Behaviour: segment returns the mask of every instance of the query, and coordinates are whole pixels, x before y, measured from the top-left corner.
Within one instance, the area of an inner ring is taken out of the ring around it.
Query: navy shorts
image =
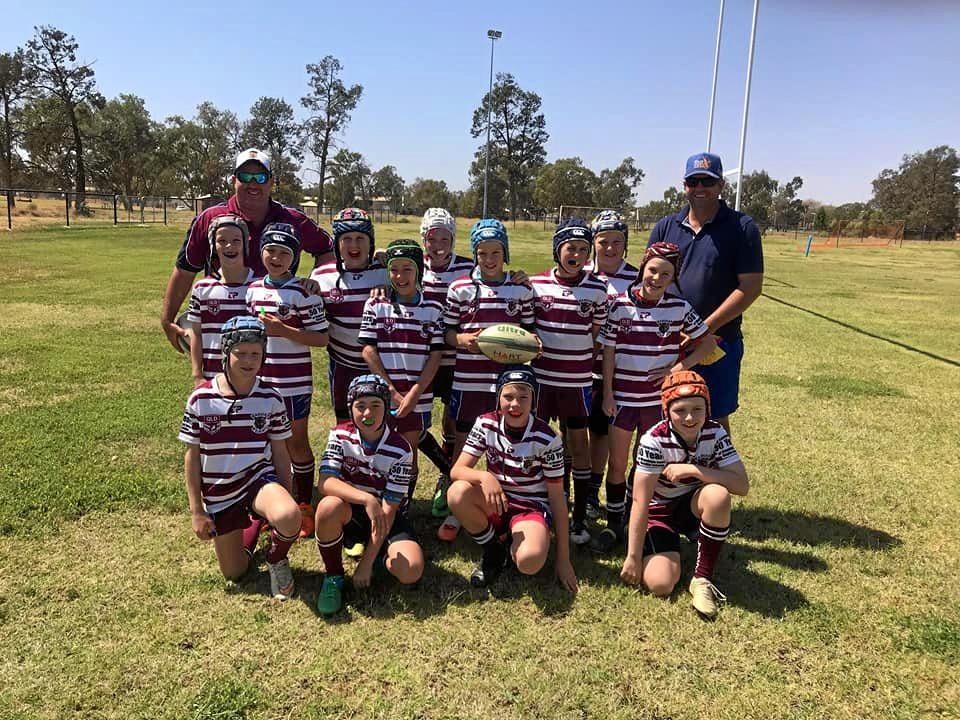
[[[309,417],[311,408],[312,394],[308,393],[300,395],[283,397],[285,408],[291,422],[297,420]]]
[[[726,354],[721,360],[710,365],[697,365],[692,369],[704,377],[709,388],[711,399],[711,415],[715,418],[724,418],[738,410],[739,381],[741,364],[744,352],[743,338],[732,340],[721,339],[717,344]]]
[[[351,504],[351,519],[343,528],[344,544],[347,548],[358,543],[365,544],[369,542],[371,533],[371,522],[363,506]],[[419,542],[413,529],[405,517],[398,512],[395,516],[393,524],[380,550],[380,555],[385,555],[387,547],[394,542],[407,541]]]

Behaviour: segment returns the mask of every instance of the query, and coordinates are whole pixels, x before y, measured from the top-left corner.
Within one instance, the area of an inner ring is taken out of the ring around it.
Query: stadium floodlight
[[[490,145],[490,136],[492,101],[493,75],[494,45],[496,41],[502,37],[502,31],[492,29],[487,30],[487,36],[491,41],[490,67],[488,101],[487,128],[485,156],[484,185],[482,218],[487,218],[488,196],[488,183],[489,167]]]

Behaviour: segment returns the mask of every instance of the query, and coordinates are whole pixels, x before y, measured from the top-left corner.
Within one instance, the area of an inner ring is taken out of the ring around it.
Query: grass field
[[[960,334],[953,329],[960,291],[960,246],[950,244],[824,251],[804,259],[792,237],[766,237],[767,292],[748,313],[740,411],[734,418],[734,440],[751,474],[751,494],[735,506],[733,531],[715,579],[730,599],[716,623],[705,623],[690,609],[686,589],[694,547],[686,546],[683,589],[663,602],[619,583],[619,557],[605,562],[573,551],[582,588],[575,600],[556,587],[547,571],[530,580],[506,575],[489,595],[471,589],[466,579],[479,554],[468,537],[440,548],[427,515],[434,474],[421,478],[415,511],[429,565],[419,588],[406,591],[389,582],[350,598],[345,612],[327,622],[312,611],[321,576],[315,547],[301,542],[291,554],[300,594],[286,605],[269,600],[265,568],[231,589],[220,579],[211,547],[194,540],[182,487],[182,448],[175,438],[190,382],[188,361],[167,347],[157,320],[163,288],[183,232],[173,228],[80,228],[0,234],[9,272],[0,301],[0,717],[7,718],[718,718],[960,718],[960,462]],[[512,231],[514,265],[537,271],[549,262],[549,234],[533,223]],[[325,398],[325,354],[318,351],[312,437],[318,450],[333,417]],[[416,223],[378,226],[378,244],[417,233]]]

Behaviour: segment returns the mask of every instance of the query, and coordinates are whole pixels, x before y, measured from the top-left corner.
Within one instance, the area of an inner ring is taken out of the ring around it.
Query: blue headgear
[[[509,263],[509,245],[506,227],[499,221],[495,219],[483,219],[474,224],[471,229],[470,236],[471,248],[474,260],[476,263],[477,251],[478,245],[483,242],[494,241],[498,242],[503,246],[504,258],[505,263]]]
[[[336,267],[341,274],[344,268],[339,241],[341,236],[348,233],[357,232],[367,235],[370,241],[368,255],[368,265],[373,262],[375,252],[374,245],[374,226],[368,213],[360,208],[344,208],[333,218],[332,225],[334,237],[334,250]]]
[[[591,230],[595,236],[602,232],[606,232],[613,231],[622,233],[624,238],[624,247],[626,251],[629,230],[629,226],[624,220],[622,215],[614,210],[603,210],[594,218],[591,224]]]
[[[355,401],[363,397],[374,397],[382,400],[384,404],[384,418],[378,430],[384,425],[391,406],[391,393],[385,380],[379,375],[367,373],[354,378],[349,384],[347,392],[347,404],[352,416],[352,407]]]
[[[556,263],[560,262],[559,255],[560,247],[565,243],[575,240],[579,240],[587,243],[589,249],[588,254],[592,249],[592,242],[593,236],[589,226],[582,218],[572,217],[558,225],[553,236],[553,258]]]
[[[229,355],[236,346],[242,343],[257,343],[261,345],[265,354],[267,341],[267,332],[263,323],[255,317],[243,315],[230,318],[222,325],[220,335],[220,347],[222,358],[222,367],[228,383],[232,385],[229,375]]]
[[[539,392],[539,384],[535,372],[530,366],[516,364],[506,366],[499,375],[496,384],[496,395],[498,410],[501,392],[504,386],[510,384],[522,384],[530,387],[533,395],[533,408],[536,409]]]
[[[293,254],[293,259],[290,269],[291,274],[295,274],[299,265],[301,246],[299,231],[291,223],[276,222],[267,224],[261,234],[260,241],[261,252],[266,246],[274,245],[289,248]]]

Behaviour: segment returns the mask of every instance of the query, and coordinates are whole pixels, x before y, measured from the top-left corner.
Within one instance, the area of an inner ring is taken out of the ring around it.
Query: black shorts
[[[589,419],[589,429],[592,434],[599,437],[606,437],[609,433],[610,418],[603,411],[603,394],[602,381],[598,380],[594,380],[593,387],[592,400]]]
[[[359,543],[365,544],[369,542],[371,533],[371,525],[370,520],[363,506],[351,504],[352,518],[343,528],[344,546],[349,547]],[[407,519],[398,511],[394,518],[394,522],[380,551],[381,555],[385,553],[388,546],[394,542],[407,541],[419,542]]]
[[[434,398],[440,398],[444,405],[448,405],[450,400],[452,390],[454,365],[441,365],[437,370],[432,383],[432,390]]]

